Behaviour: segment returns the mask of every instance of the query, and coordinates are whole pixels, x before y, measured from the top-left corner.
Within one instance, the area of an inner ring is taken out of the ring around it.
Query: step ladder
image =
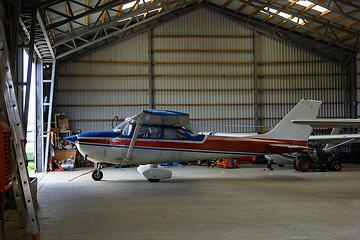
[[[20,176],[21,185],[22,187],[28,214],[31,227],[34,238],[38,238],[36,236],[39,232],[39,226],[30,187],[30,183],[26,165],[27,158],[25,152],[25,145],[24,147],[25,137],[22,124],[22,121],[19,110],[15,93],[15,86],[13,80],[10,66],[10,62],[8,48],[6,41],[4,26],[1,17],[0,20],[0,93],[3,95],[6,107],[13,143],[15,155],[15,159]]]

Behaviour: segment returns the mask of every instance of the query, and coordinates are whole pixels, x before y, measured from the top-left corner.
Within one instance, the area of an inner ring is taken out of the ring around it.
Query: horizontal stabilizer
[[[360,119],[311,119],[300,118],[298,119],[294,119],[290,122],[301,125],[308,125],[312,127],[317,127],[336,128],[360,128]]]
[[[294,149],[309,149],[308,147],[299,145],[294,145],[278,144],[270,144],[269,147],[285,148]]]

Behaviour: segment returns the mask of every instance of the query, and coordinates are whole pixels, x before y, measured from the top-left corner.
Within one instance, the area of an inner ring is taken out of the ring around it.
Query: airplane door
[[[141,127],[138,133],[133,154],[133,158],[146,161],[156,161],[160,159],[161,153],[161,129],[160,127],[146,126],[141,126]]]
[[[187,136],[183,131],[182,129],[178,128],[164,128],[164,136],[162,144],[162,158],[163,158],[165,162],[166,160],[170,160],[170,162],[182,161],[193,161],[195,157],[193,152],[192,152],[188,149],[187,149],[189,144],[187,140],[186,141]]]
[[[177,140],[176,130],[175,128],[166,127],[164,130],[161,148],[161,159],[163,162],[170,161],[168,162],[173,162],[180,161],[181,157],[182,141],[178,139]]]

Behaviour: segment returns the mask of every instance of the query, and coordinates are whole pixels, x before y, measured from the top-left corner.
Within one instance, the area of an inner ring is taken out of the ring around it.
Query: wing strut
[[[351,139],[346,141],[345,141],[336,145],[329,148],[323,149],[323,151],[329,151],[329,150],[337,147],[341,145],[345,144],[354,140],[355,139]]]
[[[140,115],[136,122],[136,125],[135,130],[128,149],[125,160],[129,160],[131,158],[133,151],[134,146],[138,135],[138,133],[144,121],[143,120],[143,115]]]

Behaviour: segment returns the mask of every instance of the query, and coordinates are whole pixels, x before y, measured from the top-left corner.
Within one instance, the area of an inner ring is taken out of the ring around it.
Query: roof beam
[[[293,0],[293,1],[288,3],[288,4],[283,7],[285,9],[289,8],[290,7],[299,1],[300,0]],[[265,22],[271,19],[274,15],[269,15],[269,16],[262,20],[262,22]],[[282,11],[276,11],[275,14],[277,14],[281,12]]]
[[[316,6],[316,4],[312,4],[308,6],[299,11],[300,14],[302,14],[314,7]],[[284,20],[276,24],[276,27],[278,27],[287,22],[288,21]],[[299,26],[295,26],[292,28],[288,30],[291,31],[292,31],[298,28],[299,28]],[[294,18],[296,16],[292,15],[289,19],[290,20]],[[322,2],[326,0],[324,0],[319,0],[319,2]]]
[[[117,18],[121,16],[121,12],[123,7],[123,5],[119,5],[118,9]],[[118,22],[117,20],[114,24],[115,29],[116,28],[118,23]],[[154,0],[151,1],[153,2]]]
[[[255,11],[248,15],[248,18],[251,18],[258,14],[262,9],[258,8],[260,9],[255,10]],[[271,4],[275,2],[275,0],[271,0],[270,2],[269,0],[269,4]],[[264,5],[260,7],[264,9],[266,6]]]
[[[359,22],[359,18],[352,17],[352,16],[342,11],[341,8],[343,6],[345,6],[345,4],[339,4],[333,7],[331,7],[327,4],[322,3],[314,0],[308,0],[308,1],[318,5],[322,7],[327,9],[333,13],[335,13],[351,20],[357,22]],[[350,3],[349,1],[348,3]],[[340,6],[340,10],[339,8]]]
[[[246,5],[248,4],[244,4],[240,6],[235,12],[235,14],[236,14],[241,11],[248,6]]]
[[[105,17],[107,10],[105,10],[101,16],[101,23],[104,23],[105,19]],[[102,32],[105,27],[102,27],[99,34],[102,35]],[[104,4],[105,4],[109,1],[106,0],[104,0]]]
[[[57,59],[59,59],[73,53],[85,48],[103,41],[120,33],[124,33],[123,35],[130,29],[140,25],[146,22],[152,21],[175,10],[177,10],[189,4],[197,2],[199,0],[192,0],[189,2],[185,2],[182,0],[180,0],[184,2],[183,3],[176,6],[176,8],[169,10],[164,11],[158,15],[149,18],[129,26],[126,24],[124,28],[118,31],[113,32],[101,37],[96,38],[98,39],[93,38],[91,42],[78,46],[75,48],[66,52],[60,53],[57,57]],[[122,18],[125,19],[129,18],[129,15],[133,17],[135,11],[128,14],[123,15]],[[166,4],[171,5],[175,2],[174,1]],[[100,24],[97,28],[102,27]],[[65,42],[61,44],[63,44],[67,42],[66,40]],[[135,15],[139,14],[140,13],[136,13]],[[103,24],[107,24],[109,23],[105,23]]]
[[[277,28],[275,26],[252,19],[249,19],[246,15],[238,14],[225,10],[222,10],[217,7],[210,5],[205,5],[204,7],[218,14],[228,18],[245,26],[257,31],[262,34],[286,43],[286,44],[290,45],[319,57],[325,60],[333,63],[339,66],[343,65],[341,61],[337,57],[335,61],[331,56],[337,56],[342,52],[350,56],[354,55],[356,54],[341,50],[337,47],[329,46],[321,42],[302,37],[301,35],[295,33],[289,32],[285,29]],[[310,48],[311,44],[308,43],[313,43],[316,45],[317,49]],[[279,32],[281,35],[275,35]],[[287,34],[286,38],[282,37]],[[326,49],[326,51],[322,51],[322,49]],[[267,29],[265,30],[261,30],[259,29]]]
[[[55,59],[55,54],[52,48],[50,39],[45,29],[45,26],[38,10],[37,11],[37,12],[36,16],[38,21],[44,37],[46,42],[47,48],[48,49],[50,53],[52,58]]]
[[[357,9],[360,9],[360,5],[355,4],[347,0],[331,0],[334,2],[339,2],[347,5]]]
[[[337,29],[341,31],[346,32],[355,36],[360,36],[360,34],[353,32],[347,30],[337,26],[331,25],[327,23],[318,20],[311,17],[306,16],[290,11],[287,9],[283,9],[284,12],[291,15],[295,15],[297,17],[301,19],[305,22],[306,21],[303,17],[318,23],[322,24],[330,29]],[[337,39],[334,39],[330,37],[325,34],[323,34],[312,29],[304,24],[304,25],[296,23],[297,22],[290,22],[304,29],[306,29],[312,32],[316,32],[317,35],[320,35],[331,40],[336,42],[340,45],[357,52],[358,51],[360,51],[360,50],[356,48],[346,44],[342,42]],[[253,0],[253,2],[256,2],[272,8],[276,10],[283,10],[275,5],[271,5],[259,0]],[[274,14],[266,9],[262,9],[263,6],[259,6],[252,3],[247,3],[251,6],[260,9],[265,12],[269,14]],[[287,20],[287,19],[281,16],[277,15],[275,15],[276,17]],[[238,1],[245,2],[244,0],[240,0]]]
[[[164,15],[166,14],[162,13],[161,16],[157,15],[145,20],[146,21],[150,21],[157,19],[157,23],[146,28],[141,30],[140,31],[114,41],[100,47],[94,49],[83,54],[80,54],[77,56],[67,60],[67,61],[60,63],[60,67],[88,55],[100,50],[101,50],[115,44],[141,34],[148,31],[148,30],[156,27],[166,23],[183,16],[188,14],[201,8],[203,6],[201,5],[196,5],[190,7],[185,10],[182,9],[176,12],[171,12],[171,18],[167,18],[163,21],[162,22],[160,18]],[[183,7],[181,4],[177,10]],[[135,27],[135,24],[130,27],[131,28]],[[191,1],[192,4],[195,1]]]
[[[55,28],[73,21],[95,13],[102,12],[111,8],[122,4],[126,4],[135,1],[133,0],[114,0],[112,1],[107,3],[89,10],[85,12],[83,12],[71,18],[67,18],[67,19],[56,22],[49,25],[46,29],[48,31]],[[51,9],[51,10],[55,11],[52,9]]]
[[[341,20],[345,19],[345,17],[341,16],[338,17],[329,21],[329,22],[327,23],[332,24]],[[326,27],[322,25],[317,26],[316,28],[312,28],[317,31],[320,29]],[[310,34],[310,31],[307,31],[303,33],[302,36],[304,36]],[[354,22],[351,24],[349,25],[356,24],[357,26],[356,22]],[[350,28],[345,26],[344,26],[344,28]],[[336,30],[336,32],[341,32],[338,30]],[[354,14],[356,13],[352,13],[350,14]]]
[[[263,5],[261,8],[265,5],[267,7],[273,8],[273,9],[282,11],[288,14],[293,15],[301,19],[303,19],[304,23],[307,20],[321,24],[327,27],[340,30],[346,32],[350,34],[355,34],[356,36],[359,35],[353,32],[349,31],[348,31],[339,26],[328,24],[328,23],[314,18],[310,16],[300,14],[288,9],[283,9],[274,4],[272,5],[267,3],[262,0],[253,0],[253,2],[256,2]],[[260,9],[260,7],[256,5],[253,4],[251,5],[257,8]],[[264,9],[263,11],[265,11],[269,13],[269,14],[273,14],[271,12]],[[304,25],[300,24],[301,25],[303,26],[307,24],[304,24]],[[292,22],[290,23],[294,23],[296,22]],[[242,1],[243,3],[243,0],[239,0]],[[282,16],[277,16],[280,17]]]
[[[223,9],[229,5],[233,0],[228,0],[226,3],[221,6],[221,9]]]
[[[78,32],[71,35],[71,36],[60,39],[53,44],[53,47],[63,44],[69,41],[84,35],[88,33],[96,31],[100,28],[107,25],[127,19],[134,16],[144,14],[144,12],[148,12],[150,7],[154,9],[159,7],[157,5],[163,1],[161,0],[158,1],[154,1],[154,3],[146,5],[147,6],[142,6],[138,9],[127,13],[103,23],[89,28],[84,30],[78,31]],[[174,2],[181,2],[184,0],[176,0],[169,3],[164,4],[163,6],[166,6],[174,4]],[[187,4],[182,4],[182,6],[184,6],[189,3],[185,3]],[[193,2],[195,1],[190,1]]]
[[[24,23],[21,17],[19,19],[19,23],[23,30],[25,34],[29,41],[30,41],[31,38],[30,33]],[[42,56],[39,51],[36,45],[34,45],[34,50],[40,59],[43,59]]]

